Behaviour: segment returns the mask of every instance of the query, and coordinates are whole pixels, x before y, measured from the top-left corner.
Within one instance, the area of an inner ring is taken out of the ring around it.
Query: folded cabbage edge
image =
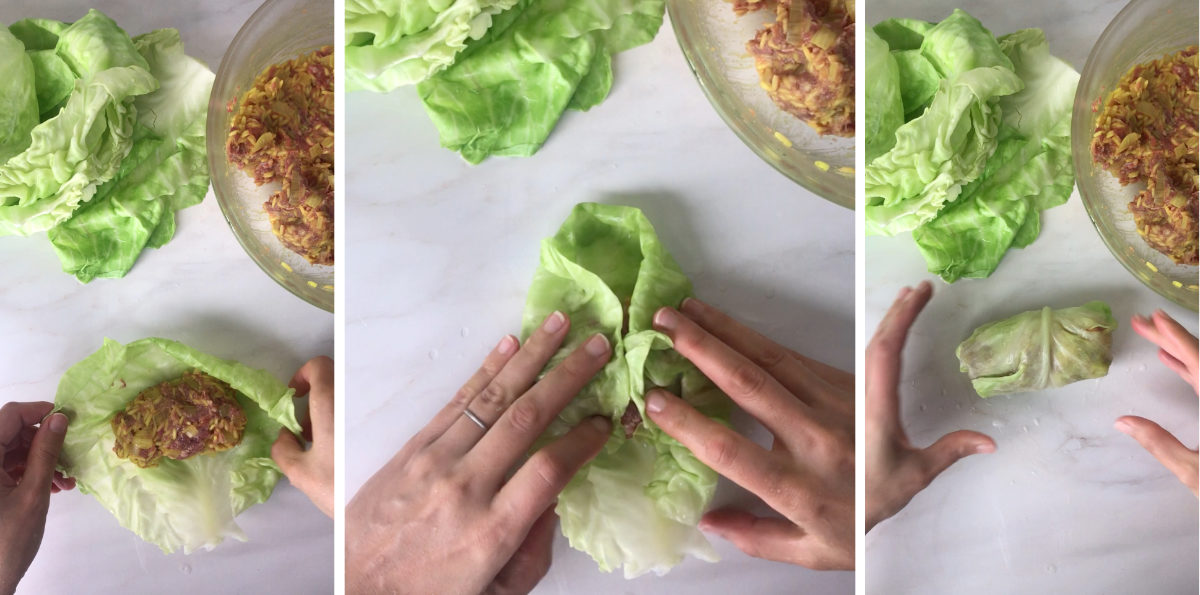
[[[978,396],[985,398],[997,395],[1061,387],[1077,381],[1106,376],[1112,360],[1112,333],[1118,326],[1107,303],[1093,300],[1081,306],[1061,309],[1044,308],[1025,312],[983,325],[973,331],[956,349],[961,371],[967,375]]]
[[[159,338],[149,338],[125,344],[106,339],[100,349],[71,367],[60,380],[54,407],[66,414],[70,422],[58,468],[67,476],[76,478],[80,492],[92,495],[128,529],[168,553],[214,547],[226,538],[247,539],[234,518],[252,505],[266,501],[282,474],[270,457],[270,448],[281,427],[300,433],[292,398],[295,392],[267,372],[211,356],[177,342]],[[242,442],[231,450],[195,456],[182,461],[164,460],[157,467],[144,469],[115,455],[111,417],[143,390],[164,381],[175,379],[190,370],[200,370],[229,384],[237,393],[237,398],[248,418]]]
[[[594,414],[611,418],[614,430],[604,450],[574,476],[560,496],[556,508],[564,534],[574,548],[588,553],[605,572],[621,567],[627,579],[652,571],[663,575],[688,555],[715,562],[716,554],[696,525],[715,492],[717,476],[688,450],[656,427],[645,414],[644,392],[655,386],[668,387],[710,417],[727,423],[730,405],[728,399],[688,361],[673,350],[670,338],[652,329],[652,314],[661,306],[676,306],[693,292],[690,282],[664,248],[642,211],[631,207],[585,203],[576,206],[557,234],[542,243],[540,262],[530,288],[523,317],[522,334],[527,338],[548,314],[559,309],[572,320],[568,337],[546,368],[547,372],[594,333],[604,333],[613,347],[613,358],[556,418],[539,441],[539,447]],[[631,402],[644,421],[627,440],[620,420]]]

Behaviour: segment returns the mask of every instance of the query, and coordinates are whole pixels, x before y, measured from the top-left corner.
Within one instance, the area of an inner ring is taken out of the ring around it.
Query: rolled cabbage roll
[[[1081,306],[1061,309],[1044,308],[1025,312],[1009,318],[989,323],[977,328],[956,350],[962,372],[968,375],[976,392],[983,398],[1001,394],[1024,392],[1060,387],[1077,381],[1106,376],[1112,360],[1112,333],[1117,324],[1107,303],[1093,300]]]

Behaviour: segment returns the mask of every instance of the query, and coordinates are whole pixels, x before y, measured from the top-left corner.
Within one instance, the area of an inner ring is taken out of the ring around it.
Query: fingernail
[[[713,533],[719,536],[723,535],[720,530],[715,526],[706,520],[702,520],[698,524],[697,528],[702,531],[708,533]]]
[[[542,329],[548,333],[554,333],[561,329],[565,323],[566,319],[564,314],[558,311],[555,311],[544,321]]]
[[[1132,427],[1126,420],[1120,419],[1114,423],[1114,428],[1123,433],[1128,434],[1132,431]]]
[[[646,408],[649,412],[658,413],[662,411],[666,406],[666,400],[658,390],[649,392],[646,399]]]
[[[47,420],[47,424],[50,431],[56,433],[65,433],[68,423],[66,416],[61,413],[52,413]]]
[[[591,416],[588,421],[593,427],[602,432],[607,434],[611,429],[611,423],[608,418],[601,416]]]
[[[684,299],[680,306],[681,311],[691,314],[698,314],[702,308],[702,304],[694,298],[689,297]]]
[[[674,330],[677,324],[677,315],[671,308],[663,307],[658,310],[655,315],[653,321],[655,326],[663,330]]]
[[[587,353],[594,357],[599,357],[605,355],[609,352],[609,343],[606,337],[602,334],[598,334],[594,335],[585,343],[584,348]]]
[[[913,290],[909,287],[906,286],[901,288],[896,297],[896,300],[904,300]]]
[[[516,346],[516,340],[510,334],[501,339],[496,348],[497,352],[503,355],[507,355],[513,352]]]
[[[989,454],[995,452],[995,448],[994,444],[987,443],[983,443],[976,446],[973,453],[980,454]]]

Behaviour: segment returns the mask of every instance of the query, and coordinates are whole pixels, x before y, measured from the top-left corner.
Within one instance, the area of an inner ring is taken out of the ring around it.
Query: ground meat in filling
[[[230,162],[254,177],[257,185],[278,181],[282,187],[263,206],[271,221],[273,231],[285,246],[315,264],[330,265],[334,264],[334,80],[332,46],[326,46],[312,53],[270,67],[261,73],[237,105],[231,124],[226,150]]]
[[[1139,233],[1149,246],[1182,264],[1200,264],[1200,239],[1198,235],[1198,144],[1197,121],[1200,116],[1200,101],[1197,89],[1197,45],[1134,67],[1126,73],[1106,99],[1098,117],[1091,147],[1093,161],[1117,177],[1122,185],[1145,181],[1146,187],[1128,204]]]
[[[734,13],[741,14],[775,6],[776,20],[763,28],[747,44],[747,49],[754,57],[761,85],[780,108],[807,123],[822,135],[854,136],[854,4],[853,0],[733,0]]]
[[[228,450],[241,442],[247,421],[245,414],[236,399],[235,392],[228,384],[203,372],[192,371],[179,378],[143,390],[120,412],[113,417],[111,422],[116,438],[113,451],[121,458],[128,459],[143,468],[156,467],[162,457],[180,460],[202,453]]]
[[[634,402],[630,401],[625,412],[621,418],[621,424],[623,427],[626,438],[632,438],[637,429],[642,424],[642,417]]]

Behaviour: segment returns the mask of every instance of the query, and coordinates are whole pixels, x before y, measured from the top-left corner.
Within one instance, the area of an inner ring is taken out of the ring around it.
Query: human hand
[[[544,429],[611,357],[610,345],[603,335],[595,334],[540,380],[536,378],[565,339],[570,322],[561,312],[552,313],[522,347],[512,335],[503,338],[477,371],[442,410],[358,491],[346,510],[346,576],[348,593],[404,592],[421,593],[527,593],[548,572],[556,518],[552,509],[557,497],[575,472],[600,451],[612,430],[608,418],[592,417],[518,464]],[[481,427],[464,413],[469,410],[485,427]]]
[[[679,310],[664,307],[655,314],[654,327],[670,336],[677,350],[775,436],[770,451],[695,410],[683,400],[661,389],[648,392],[646,409],[651,420],[717,472],[757,495],[785,518],[759,517],[739,509],[725,508],[706,513],[699,526],[730,541],[748,555],[820,569],[852,569],[854,565],[854,513],[855,504],[853,375],[807,358],[781,346],[699,300],[686,299]]]
[[[1160,347],[1158,354],[1160,360],[1169,368],[1177,373],[1200,394],[1200,358],[1197,339],[1168,315],[1160,310],[1153,313],[1149,319],[1135,314],[1131,320],[1134,330],[1140,335]],[[1199,480],[1200,458],[1196,450],[1189,449],[1156,422],[1137,416],[1123,416],[1116,420],[1114,427],[1135,439],[1196,494],[1200,496]]]
[[[332,519],[334,504],[334,361],[326,356],[318,356],[305,363],[295,374],[288,386],[296,390],[296,396],[309,395],[308,416],[301,421],[304,440],[311,442],[311,446],[307,451],[298,437],[286,428],[282,428],[272,447],[271,455],[292,484],[307,496],[324,513]]]
[[[43,537],[51,492],[74,488],[74,481],[65,479],[55,471],[67,427],[67,417],[61,413],[50,414],[54,404],[45,402],[10,403],[0,407],[0,458],[3,462],[3,471],[0,475],[0,593],[12,593],[35,557]]]
[[[1200,352],[1198,352],[1198,339],[1162,310],[1156,310],[1149,319],[1139,315],[1134,315],[1131,320],[1133,329],[1141,336],[1160,347],[1158,357],[1168,368],[1180,375],[1182,379],[1190,384],[1196,392],[1200,395]]]
[[[901,377],[901,354],[911,325],[932,296],[932,286],[924,280],[916,289],[903,288],[879,325],[866,351],[866,405],[865,420],[866,442],[866,528],[868,532],[879,522],[896,514],[919,492],[930,484],[941,472],[960,459],[973,454],[995,452],[995,444],[991,438],[978,432],[962,430],[947,434],[925,449],[916,448],[909,442],[900,420],[899,386]]]

